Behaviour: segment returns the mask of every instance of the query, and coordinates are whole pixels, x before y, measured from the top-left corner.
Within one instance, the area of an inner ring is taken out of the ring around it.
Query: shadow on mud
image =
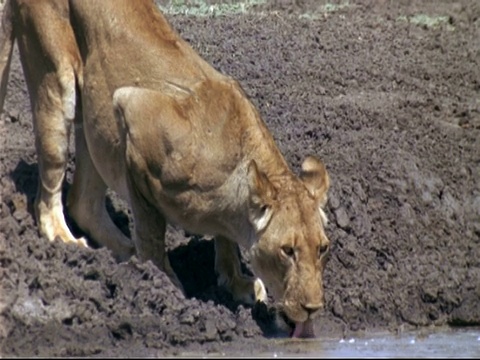
[[[10,176],[14,182],[17,191],[25,195],[27,202],[27,209],[33,218],[35,218],[33,204],[35,198],[39,175],[38,170],[38,164],[29,164],[23,160],[20,161],[15,168],[10,174]]]
[[[214,267],[215,259],[215,249],[213,240],[206,240],[199,236],[192,236],[187,244],[181,245],[177,247],[169,252],[169,258],[172,266],[183,286],[188,298],[194,298],[206,302],[210,301],[217,305],[223,305],[235,314],[240,306],[251,308],[253,318],[263,333],[265,337],[275,337],[284,336],[275,324],[275,313],[273,308],[263,303],[258,303],[253,306],[246,305],[234,300],[229,292],[225,289],[217,285]],[[252,273],[242,260],[242,269],[244,273],[251,276]]]

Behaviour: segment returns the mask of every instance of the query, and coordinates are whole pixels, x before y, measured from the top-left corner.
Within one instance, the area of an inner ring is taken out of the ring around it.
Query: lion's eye
[[[320,245],[318,248],[318,257],[320,257],[324,255],[328,252],[329,248],[329,245],[327,244],[323,244],[325,245]]]
[[[283,245],[281,249],[283,254],[287,256],[288,257],[294,257],[295,253],[294,249],[293,247],[288,245]]]

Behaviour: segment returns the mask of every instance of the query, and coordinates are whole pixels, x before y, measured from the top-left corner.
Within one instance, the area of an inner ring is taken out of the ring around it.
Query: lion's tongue
[[[315,336],[314,332],[313,323],[310,319],[309,319],[304,322],[297,322],[295,323],[295,327],[291,336],[293,338],[314,338]]]

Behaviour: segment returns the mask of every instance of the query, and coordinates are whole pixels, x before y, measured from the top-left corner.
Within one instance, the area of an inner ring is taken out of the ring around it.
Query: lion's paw
[[[267,301],[267,292],[262,280],[260,278],[256,278],[254,281],[254,287],[255,301],[258,302],[262,302],[266,303]]]
[[[266,302],[267,296],[265,287],[263,283],[260,279],[256,278],[246,277],[248,276],[237,276],[229,281],[222,280],[219,276],[219,285],[224,286],[229,290],[235,300],[247,304],[252,305],[259,301]]]
[[[88,248],[89,247],[87,243],[87,241],[85,237],[76,238],[72,235],[73,236],[69,236],[63,235],[64,236],[56,235],[54,238],[55,241],[61,241],[65,243],[72,243],[78,245],[82,247]]]

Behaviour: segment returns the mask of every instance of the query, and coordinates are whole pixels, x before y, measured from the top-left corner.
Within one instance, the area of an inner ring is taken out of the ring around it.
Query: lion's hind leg
[[[126,261],[135,251],[134,246],[131,240],[121,232],[119,228],[113,222],[106,208],[106,193],[107,187],[94,165],[91,158],[86,142],[81,116],[77,116],[75,124],[75,146],[76,150],[75,169],[73,182],[68,194],[67,201],[68,212],[72,217],[79,228],[86,233],[98,244],[107,247],[118,261]]]
[[[258,278],[254,279],[242,274],[238,248],[237,244],[226,238],[218,236],[215,239],[215,270],[218,277],[217,281],[220,286],[225,286],[231,293],[235,300],[248,304],[253,304],[258,301],[262,302],[266,302],[267,298],[267,293],[262,281]]]
[[[14,36],[11,11],[11,5],[9,1],[3,4],[3,6],[0,12],[1,21],[0,19],[0,111],[3,111],[4,99],[5,101],[7,87],[9,72],[14,42]]]
[[[37,223],[41,234],[51,241],[59,238],[65,242],[71,242],[86,246],[85,238],[77,239],[67,226],[63,210],[62,197],[62,187],[68,158],[69,136],[73,120],[75,116],[77,76],[81,62],[72,31],[64,13],[47,1],[34,1],[20,8],[14,1],[12,10],[16,20],[15,31],[31,102],[35,136],[35,141],[40,179],[34,206]]]
[[[77,239],[70,231],[65,220],[62,201],[62,186],[68,158],[69,135],[73,118],[64,112],[65,90],[72,92],[75,98],[75,81],[73,71],[70,71],[71,81],[70,90],[63,88],[55,95],[57,88],[48,87],[40,97],[35,106],[34,116],[35,141],[37,152],[40,179],[35,204],[36,217],[41,232],[51,241],[58,237],[65,242],[71,242],[86,246],[86,241],[82,238]]]

